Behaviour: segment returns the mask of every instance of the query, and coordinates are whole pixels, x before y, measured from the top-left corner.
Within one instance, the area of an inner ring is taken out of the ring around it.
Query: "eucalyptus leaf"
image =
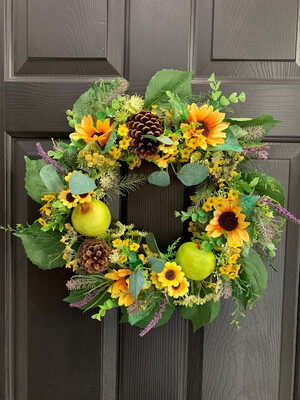
[[[161,259],[153,257],[148,257],[148,261],[151,266],[152,271],[156,272],[157,273],[161,273],[163,270],[165,265],[165,261]]]
[[[94,180],[83,174],[79,172],[74,172],[71,176],[69,182],[69,188],[72,194],[77,195],[84,194],[96,189],[96,185]]]
[[[243,152],[243,149],[238,142],[230,127],[229,126],[226,130],[226,137],[224,142],[225,143],[214,146],[207,146],[207,151],[226,151],[239,152]]]
[[[153,135],[147,134],[143,134],[145,135],[141,135],[145,138],[149,138],[153,140],[156,140],[163,143],[167,145],[171,145],[174,144],[173,140],[171,138],[164,136],[160,136],[156,137]]]
[[[155,171],[149,175],[148,180],[149,183],[160,187],[164,187],[169,185],[170,183],[170,177],[168,172],[166,171]]]
[[[40,174],[42,180],[44,184],[50,192],[56,193],[60,193],[63,189],[64,185],[61,180],[59,175],[56,170],[54,166],[50,164],[51,165],[46,165],[41,169]]]
[[[160,254],[160,251],[158,247],[157,242],[153,233],[151,232],[149,232],[146,237],[146,242],[150,251],[156,254]]]
[[[157,105],[161,107],[169,107],[169,99],[166,92],[169,91],[176,95],[177,93],[182,101],[188,101],[192,95],[191,88],[191,80],[193,73],[193,71],[188,72],[170,69],[164,69],[157,72],[151,79],[147,87],[145,95],[145,101],[144,106],[147,110],[153,105]]]
[[[191,186],[200,184],[202,182],[208,177],[209,173],[208,168],[200,164],[188,163],[183,166],[177,175],[178,179],[186,186]]]
[[[139,269],[137,269],[131,273],[129,280],[129,290],[131,297],[135,300],[137,300],[137,297],[145,283],[145,278],[141,270]]]

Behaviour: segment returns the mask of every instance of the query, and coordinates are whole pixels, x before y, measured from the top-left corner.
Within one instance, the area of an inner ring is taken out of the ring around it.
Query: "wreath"
[[[245,93],[232,93],[228,98],[222,92],[214,74],[208,79],[210,91],[192,96],[191,85],[192,72],[163,69],[156,73],[150,81],[144,99],[138,95],[126,95],[127,83],[118,78],[110,82],[99,80],[84,93],[66,113],[69,124],[73,129],[69,143],[53,140],[53,149],[47,152],[37,142],[37,148],[40,159],[34,160],[25,157],[26,167],[25,186],[30,197],[40,204],[40,218],[30,225],[5,228],[21,239],[27,256],[33,264],[44,270],[65,266],[73,271],[73,275],[66,284],[71,294],[63,300],[84,311],[95,309],[92,318],[100,321],[111,308],[120,307],[122,312],[121,321],[142,328],[141,337],[152,328],[166,324],[177,306],[182,317],[191,320],[195,331],[213,320],[219,312],[221,299],[233,299],[236,304],[233,320],[239,330],[239,321],[247,307],[251,308],[266,288],[268,273],[263,261],[272,266],[285,217],[300,222],[284,208],[284,192],[279,182],[257,170],[251,159],[267,159],[269,147],[263,140],[269,129],[279,122],[269,115],[252,118],[233,118],[228,116],[232,111],[231,106],[239,101],[245,102]],[[145,183],[164,187],[170,184],[169,170],[173,170],[182,184],[193,189],[188,209],[175,211],[175,216],[187,225],[191,240],[184,242],[180,239],[169,245],[166,252],[161,252],[153,234],[118,221],[111,227],[111,215],[107,202],[115,196],[124,196],[128,191],[138,189]],[[136,171],[143,161],[154,163],[158,168],[148,176],[134,172],[120,175],[120,167]]]

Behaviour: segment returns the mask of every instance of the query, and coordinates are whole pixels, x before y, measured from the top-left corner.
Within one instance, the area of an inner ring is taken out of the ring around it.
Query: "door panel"
[[[272,114],[283,122],[270,132],[271,152],[270,160],[259,162],[259,168],[278,179],[286,189],[288,208],[296,215],[300,215],[299,199],[300,149],[298,4],[297,0],[252,0],[155,0],[88,0],[83,2],[78,0],[6,0],[0,5],[1,31],[0,39],[1,139],[1,225],[32,221],[37,217],[37,205],[29,199],[23,186],[25,170],[23,156],[36,157],[35,142],[40,141],[45,148],[50,147],[50,137],[65,138],[70,131],[64,113],[95,79],[120,76],[130,82],[129,93],[143,94],[149,78],[160,68],[172,68],[195,71],[192,87],[195,94],[208,89],[207,78],[213,71],[222,80],[224,93],[246,91],[247,102],[234,107],[236,117]],[[297,400],[300,396],[297,323],[299,268],[299,234],[297,226],[287,223],[275,264],[279,272],[269,271],[269,285],[262,298],[242,322],[243,330],[238,333],[231,324],[232,303],[223,301],[221,313],[211,325],[193,334],[191,325],[175,313],[167,326],[155,329],[143,338],[139,338],[139,329],[118,323],[119,317],[117,310],[110,311],[101,324],[90,319],[90,315],[71,309],[62,300],[67,294],[65,283],[71,273],[66,268],[42,272],[27,261],[19,240],[1,232],[0,305],[0,368],[0,398],[7,400],[101,399],[108,400],[197,400]],[[167,190],[145,185],[142,190],[110,204],[114,220],[121,219],[154,232],[162,249],[187,230],[172,212],[187,206],[190,193],[172,176],[172,184]],[[139,172],[149,172],[152,167],[144,164]]]

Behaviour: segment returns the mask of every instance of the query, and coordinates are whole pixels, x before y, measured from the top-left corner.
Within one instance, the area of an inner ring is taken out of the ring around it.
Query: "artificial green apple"
[[[100,235],[105,232],[108,228],[111,222],[111,215],[109,209],[106,204],[99,200],[93,200],[89,203],[78,204],[76,208],[73,210],[71,220],[72,218],[72,223],[76,231],[85,236],[92,237]]]
[[[176,257],[176,262],[181,266],[184,273],[187,278],[198,281],[203,280],[209,276],[213,271],[216,264],[216,260],[215,256],[213,252],[199,249],[198,244],[193,242],[186,242],[180,246],[177,252]]]

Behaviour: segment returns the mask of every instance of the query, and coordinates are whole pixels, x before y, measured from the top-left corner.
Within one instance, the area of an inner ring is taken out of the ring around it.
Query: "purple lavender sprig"
[[[266,203],[274,208],[275,210],[286,218],[299,225],[300,225],[300,220],[298,219],[292,214],[289,211],[277,204],[274,204],[271,200],[262,198],[259,200],[263,203]]]
[[[47,165],[48,164],[52,164],[55,168],[57,172],[63,175],[65,174],[65,171],[61,169],[60,168],[52,158],[48,156],[46,152],[43,149],[40,143],[36,143],[37,151],[38,149],[38,154],[43,158]]]
[[[270,146],[268,145],[262,145],[260,146],[244,146],[243,149],[245,153],[249,153],[253,155],[258,159],[266,159],[268,158]]]
[[[139,335],[142,337],[150,331],[158,322],[162,317],[162,314],[165,310],[166,305],[168,302],[167,298],[166,300],[165,298],[162,303],[158,312],[156,313],[155,314],[152,320],[145,329],[142,330]]]
[[[68,305],[71,307],[74,307],[79,308],[85,306],[94,296],[94,295],[98,293],[100,289],[97,289],[90,293],[80,301],[76,303],[72,303]]]

